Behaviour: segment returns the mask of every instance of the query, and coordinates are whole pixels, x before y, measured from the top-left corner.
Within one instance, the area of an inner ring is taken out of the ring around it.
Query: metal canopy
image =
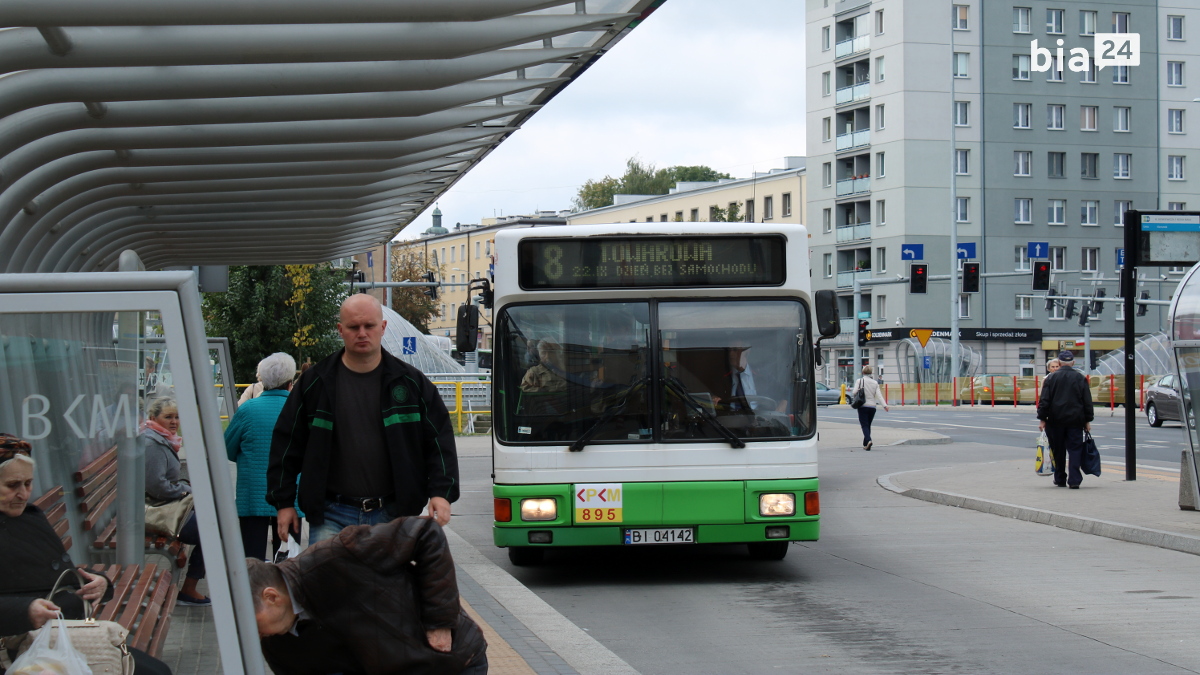
[[[149,268],[204,264],[267,264],[317,262],[356,253],[391,238],[664,0],[171,0],[7,0],[0,5],[0,67],[0,272],[111,271],[123,249],[135,249]]]

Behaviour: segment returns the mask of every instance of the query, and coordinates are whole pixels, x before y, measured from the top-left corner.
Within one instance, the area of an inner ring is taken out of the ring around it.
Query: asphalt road
[[[1039,432],[1036,415],[1030,406],[1021,406],[1022,412],[996,412],[981,406],[972,411],[952,411],[927,408],[920,409],[892,406],[888,412],[879,409],[872,424],[886,427],[927,429],[950,437],[955,441],[1026,448],[1032,453]],[[1150,427],[1143,412],[1137,411],[1136,447],[1138,463],[1144,460],[1170,463],[1177,466],[1186,442],[1180,422],[1168,421],[1158,428]],[[1117,408],[1113,417],[1107,409],[1097,408],[1091,431],[1103,457],[1124,461],[1126,440],[1124,408]],[[817,419],[857,424],[857,412],[853,410],[820,408]]]
[[[1018,418],[971,419],[955,417],[945,424],[977,424],[972,434],[987,433],[994,443],[883,447],[869,453],[849,447],[821,447],[822,539],[793,545],[785,561],[750,561],[740,546],[582,549],[555,551],[541,566],[517,568],[491,542],[490,460],[485,439],[463,441],[461,465],[464,491],[451,526],[479,550],[644,674],[822,673],[1200,673],[1200,645],[1191,626],[1200,604],[1194,595],[1200,557],[910,499],[878,488],[875,477],[898,471],[1025,456],[1029,437],[1013,433]]]

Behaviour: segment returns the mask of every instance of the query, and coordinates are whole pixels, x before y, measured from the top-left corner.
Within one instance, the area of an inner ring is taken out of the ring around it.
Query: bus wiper
[[[733,448],[738,449],[745,447],[745,442],[726,426],[720,422],[714,413],[703,406],[693,399],[685,386],[677,378],[670,376],[664,376],[664,381],[667,387],[683,401],[685,405],[700,413],[701,417],[710,423],[718,432],[722,436],[727,439]]]
[[[581,451],[588,442],[598,433],[600,429],[617,415],[624,411],[631,399],[634,392],[645,387],[649,381],[649,375],[628,386],[620,395],[624,396],[619,403],[606,409],[603,415],[588,430],[569,446],[569,451],[574,452]]]

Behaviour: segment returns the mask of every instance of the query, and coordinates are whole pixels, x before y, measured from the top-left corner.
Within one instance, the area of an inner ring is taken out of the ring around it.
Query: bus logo
[[[623,522],[622,507],[623,484],[576,484],[575,489],[574,502],[575,524],[596,524],[619,523]]]

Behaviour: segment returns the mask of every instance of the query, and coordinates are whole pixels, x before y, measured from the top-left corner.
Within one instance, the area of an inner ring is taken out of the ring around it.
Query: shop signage
[[[979,328],[961,328],[959,332],[959,339],[965,341],[1042,341],[1042,329],[1019,328],[999,328],[995,329]],[[948,328],[913,328],[901,327],[875,329],[871,330],[871,342],[892,341],[925,337],[924,343],[929,337],[949,339],[951,335]]]

